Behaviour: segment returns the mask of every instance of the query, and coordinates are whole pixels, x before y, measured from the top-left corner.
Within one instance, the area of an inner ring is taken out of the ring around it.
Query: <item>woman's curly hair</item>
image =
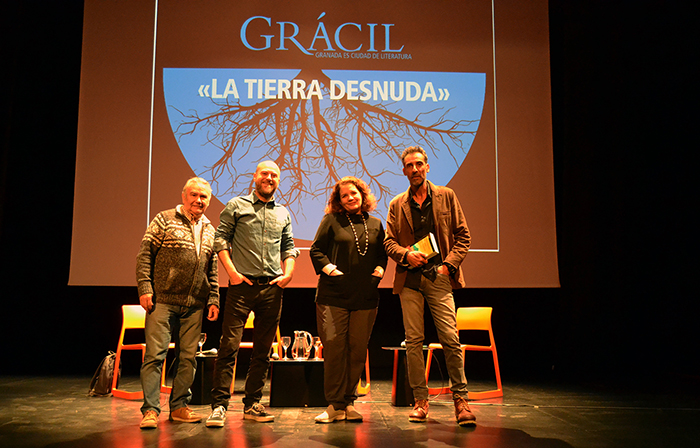
[[[361,211],[366,212],[371,212],[376,208],[377,202],[376,198],[371,192],[369,186],[362,180],[353,176],[347,176],[340,179],[334,186],[324,211],[325,214],[338,213],[344,213],[346,209],[341,205],[340,196],[340,187],[349,184],[354,185],[360,193],[362,197],[362,202]]]

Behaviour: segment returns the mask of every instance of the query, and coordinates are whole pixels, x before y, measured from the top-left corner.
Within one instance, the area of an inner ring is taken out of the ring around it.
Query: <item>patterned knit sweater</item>
[[[145,234],[138,254],[136,270],[139,296],[150,293],[154,295],[154,303],[159,303],[200,308],[211,305],[219,306],[218,268],[217,255],[213,251],[215,229],[207,218],[203,216],[201,243],[201,249],[198,257],[192,227],[187,217],[177,209],[171,209],[159,213],[150,224]]]

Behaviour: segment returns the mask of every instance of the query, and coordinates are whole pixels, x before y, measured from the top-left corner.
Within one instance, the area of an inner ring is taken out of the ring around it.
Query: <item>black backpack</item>
[[[106,357],[101,361],[95,373],[90,382],[88,396],[108,397],[112,395],[111,393],[114,373],[114,367],[116,359],[116,354],[110,351]],[[121,364],[119,367],[117,383],[121,374]]]

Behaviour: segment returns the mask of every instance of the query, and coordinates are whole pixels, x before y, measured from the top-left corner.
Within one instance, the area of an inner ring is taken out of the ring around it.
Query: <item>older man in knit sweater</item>
[[[157,428],[160,411],[160,386],[162,367],[172,337],[176,344],[176,370],[169,404],[170,420],[194,423],[201,421],[201,416],[196,415],[188,406],[191,396],[190,387],[194,379],[196,365],[195,356],[202,325],[203,309],[208,308],[207,318],[212,321],[218,319],[219,307],[219,297],[217,256],[213,249],[215,229],[204,214],[210,202],[211,188],[208,182],[200,177],[187,180],[182,193],[182,204],[173,209],[160,212],[150,224],[144,236],[137,258],[137,280],[141,306],[147,311],[145,328],[146,342],[145,356],[141,369],[141,381],[144,394],[144,402],[141,408],[143,416],[140,427],[144,429]]]

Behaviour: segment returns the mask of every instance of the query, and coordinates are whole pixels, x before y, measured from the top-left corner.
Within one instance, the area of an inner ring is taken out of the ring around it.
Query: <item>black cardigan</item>
[[[316,273],[320,275],[316,293],[316,303],[340,307],[352,310],[377,308],[379,298],[377,288],[380,278],[371,275],[378,265],[386,270],[387,258],[383,245],[385,234],[381,221],[363,212],[367,225],[369,236],[369,246],[366,254],[361,257],[358,250],[356,240],[347,215],[343,213],[326,214],[321,222],[309,253]],[[362,218],[359,214],[349,215],[358,237],[360,249],[364,250],[366,242]],[[321,270],[330,263],[335,265],[345,275],[333,277],[325,274]]]

